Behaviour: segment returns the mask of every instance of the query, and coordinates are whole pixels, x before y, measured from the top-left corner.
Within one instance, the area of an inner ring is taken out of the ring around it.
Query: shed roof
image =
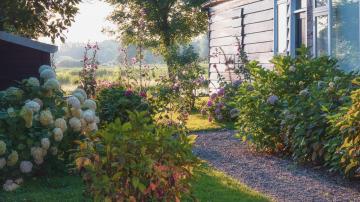
[[[206,2],[201,6],[204,8],[208,8],[219,4],[227,1],[232,1],[230,0],[210,0]]]
[[[53,45],[48,44],[36,41],[26,38],[15,35],[2,31],[0,31],[0,40],[6,41],[7,42],[12,43],[23,46],[27,47],[41,51],[51,53],[55,53],[58,49],[58,47]]]

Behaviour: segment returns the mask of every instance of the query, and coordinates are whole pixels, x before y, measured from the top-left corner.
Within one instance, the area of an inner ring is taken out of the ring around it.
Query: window
[[[295,49],[299,48],[304,45],[306,46],[307,44],[307,4],[306,0],[296,0],[292,3],[293,9],[292,15],[293,21],[293,26],[292,24],[291,29],[294,33],[292,36],[295,38],[291,40],[292,42],[292,46],[294,50],[291,51],[294,56],[296,53]]]
[[[324,15],[320,16],[315,17],[315,24],[316,46],[316,56],[324,55],[328,54],[328,16]]]

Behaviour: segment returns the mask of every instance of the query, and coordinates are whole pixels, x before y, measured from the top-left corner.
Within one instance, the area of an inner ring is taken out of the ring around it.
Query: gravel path
[[[215,132],[199,132],[197,142],[194,151],[199,157],[209,162],[209,164],[244,183],[250,187],[271,197],[276,201],[312,201],[316,202],[329,201],[355,201],[360,202],[360,182],[350,182],[338,176],[332,176],[320,170],[316,170],[312,168],[295,165],[292,161],[274,156],[251,151],[247,145],[234,137],[235,131],[219,131]]]

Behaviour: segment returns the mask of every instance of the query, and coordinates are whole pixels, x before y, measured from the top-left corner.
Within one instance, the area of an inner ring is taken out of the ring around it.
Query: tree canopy
[[[201,4],[207,0],[105,0],[115,6],[115,10],[109,18],[118,25],[118,30],[114,31],[120,34],[119,36],[124,43],[131,44],[138,44],[140,43],[146,47],[156,48],[166,59],[165,54],[169,52],[169,48],[180,44],[189,43],[193,37],[205,32],[207,29],[207,13],[201,10]]]
[[[0,0],[0,31],[5,31],[31,38],[37,38],[41,36],[50,37],[53,41],[57,38],[59,38],[63,41],[65,40],[65,36],[63,32],[71,25],[78,10],[77,5],[83,0]]]

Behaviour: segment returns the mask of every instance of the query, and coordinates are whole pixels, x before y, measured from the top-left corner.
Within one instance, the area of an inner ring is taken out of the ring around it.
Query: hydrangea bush
[[[190,181],[193,177],[192,170],[199,162],[192,152],[192,144],[194,143],[196,136],[189,135],[179,128],[172,126],[155,125],[146,112],[129,112],[129,122],[122,122],[118,119],[114,122],[109,124],[94,135],[90,135],[80,143],[80,150],[77,155],[76,164],[78,168],[82,173],[83,179],[87,187],[88,192],[95,201],[179,201],[184,196],[191,194],[191,186]]]
[[[46,174],[59,168],[59,163],[63,166],[68,157],[68,150],[74,147],[73,141],[79,139],[80,133],[85,133],[96,131],[98,119],[95,114],[96,104],[93,100],[87,99],[86,93],[81,89],[77,89],[68,98],[64,97],[60,84],[56,78],[56,74],[53,68],[46,65],[39,67],[40,80],[33,77],[23,80],[18,87],[10,87],[4,91],[0,92],[0,179],[6,181],[2,188],[7,191],[12,191],[18,187],[18,182],[23,181],[16,178],[31,176],[33,174]]]

